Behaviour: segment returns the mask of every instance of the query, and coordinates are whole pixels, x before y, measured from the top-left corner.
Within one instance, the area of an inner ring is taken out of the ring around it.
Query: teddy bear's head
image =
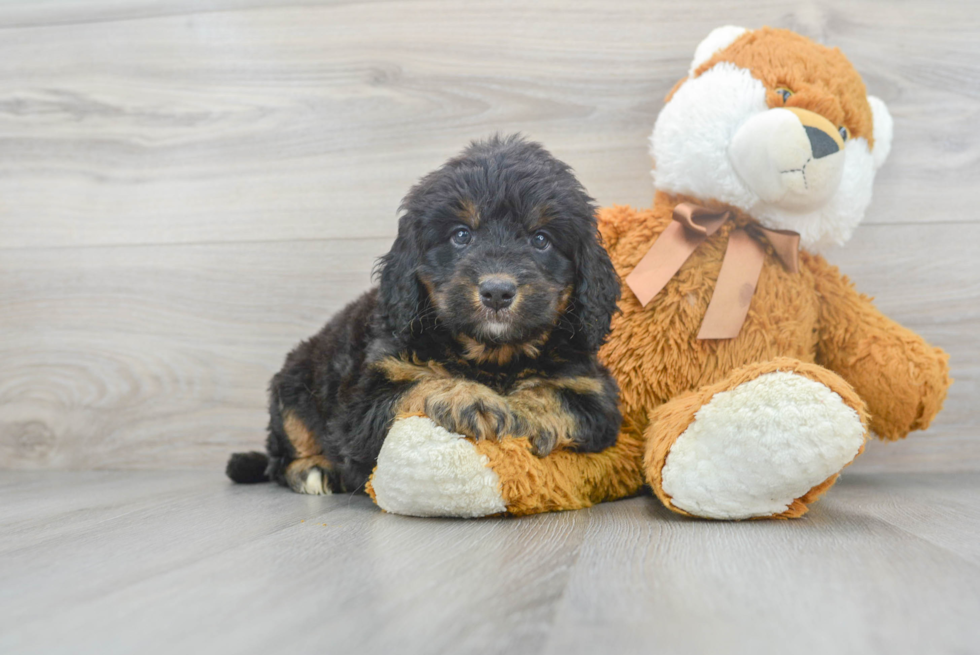
[[[730,26],[716,29],[698,46],[688,76],[675,86],[657,120],[651,138],[655,185],[661,191],[724,203],[746,211],[766,227],[800,232],[802,245],[811,249],[848,240],[870,202],[874,175],[891,148],[892,120],[882,100],[868,96],[861,78],[840,50],[825,47],[790,31],[768,28],[752,31]]]

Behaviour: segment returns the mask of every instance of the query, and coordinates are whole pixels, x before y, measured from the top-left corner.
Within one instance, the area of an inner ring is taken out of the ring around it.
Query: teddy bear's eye
[[[843,141],[847,141],[849,137],[849,130],[844,126],[840,126],[839,129],[839,133]]]
[[[777,88],[776,93],[780,95],[785,103],[793,94],[793,92],[786,88]]]

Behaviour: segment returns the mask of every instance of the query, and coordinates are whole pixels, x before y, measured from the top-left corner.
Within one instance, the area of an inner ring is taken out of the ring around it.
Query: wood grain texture
[[[898,444],[873,445],[857,465],[859,471],[980,469],[980,424],[974,404],[980,378],[980,269],[971,247],[980,236],[973,187],[980,171],[980,40],[980,14],[972,1],[931,5],[881,0],[809,2],[581,2],[339,1],[191,0],[53,0],[0,3],[0,468],[219,468],[229,450],[254,447],[263,441],[265,385],[291,347],[369,285],[370,266],[391,242],[399,199],[416,179],[474,138],[496,131],[525,131],[573,165],[598,202],[646,206],[652,197],[646,139],[667,90],[686,69],[696,44],[719,23],[785,26],[842,48],[864,75],[870,91],[888,101],[896,121],[895,147],[876,184],[875,202],[851,244],[830,254],[884,310],[951,352],[956,386],[934,429]]]
[[[4,339],[0,343],[0,457],[9,466],[83,468],[218,467],[233,447],[261,445],[267,419],[265,389],[290,349],[320,328],[330,314],[367,288],[374,257],[388,249],[388,240],[357,240],[241,244],[25,250],[7,251],[0,263]]]
[[[304,497],[270,485],[234,486],[207,472],[47,472],[0,472],[0,652],[21,654],[223,652],[246,653],[288,652],[569,654],[616,653],[845,653],[973,653],[980,640],[980,544],[980,474],[848,474],[806,517],[798,521],[725,523],[691,520],[672,515],[649,496],[578,511],[521,518],[463,521],[409,518],[380,513],[365,497]]]
[[[0,210],[4,216],[0,247],[391,236],[393,210],[410,184],[473,138],[497,131],[525,131],[571,163],[600,203],[648,204],[651,194],[646,139],[666,91],[683,75],[697,43],[718,23],[787,26],[844,49],[865,76],[870,90],[888,101],[897,120],[892,162],[882,172],[869,222],[910,223],[977,220],[972,198],[964,192],[980,174],[976,42],[980,21],[973,2],[946,2],[941,13],[926,4],[840,0],[818,3],[768,1],[735,6],[728,0],[704,0],[682,4],[644,1],[567,3],[557,2],[308,2],[283,6],[270,2],[91,2],[5,3],[0,9],[0,129]]]

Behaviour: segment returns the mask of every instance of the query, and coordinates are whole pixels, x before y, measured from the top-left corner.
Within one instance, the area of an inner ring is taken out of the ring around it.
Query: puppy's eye
[[[789,98],[793,95],[792,91],[786,88],[777,88],[776,93],[782,97],[784,103],[788,101]]]
[[[546,234],[542,232],[538,232],[531,236],[531,244],[537,249],[542,250],[546,250],[551,244],[550,240]]]
[[[459,246],[464,246],[470,242],[471,238],[471,233],[469,229],[465,228],[459,228],[452,234],[452,242]]]
[[[847,141],[849,137],[849,130],[844,126],[840,126],[839,129],[839,133],[843,141]]]

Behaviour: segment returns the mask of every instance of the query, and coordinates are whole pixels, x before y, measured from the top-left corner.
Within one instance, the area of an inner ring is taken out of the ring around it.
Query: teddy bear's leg
[[[635,494],[644,484],[642,465],[642,443],[638,436],[622,433],[616,445],[599,453],[578,453],[570,451],[555,451],[543,458],[535,457],[526,438],[504,438],[498,441],[474,441],[439,427],[429,418],[417,415],[397,418],[383,443],[376,468],[366,489],[379,506],[388,512],[417,516],[475,517],[506,513],[519,515],[587,507],[599,502]]]
[[[713,519],[790,518],[801,516],[813,502],[835,482],[839,472],[862,452],[867,435],[868,416],[863,402],[843,378],[817,365],[784,358],[740,368],[720,382],[674,399],[654,410],[646,431],[645,473],[656,494],[667,507],[679,513]]]

